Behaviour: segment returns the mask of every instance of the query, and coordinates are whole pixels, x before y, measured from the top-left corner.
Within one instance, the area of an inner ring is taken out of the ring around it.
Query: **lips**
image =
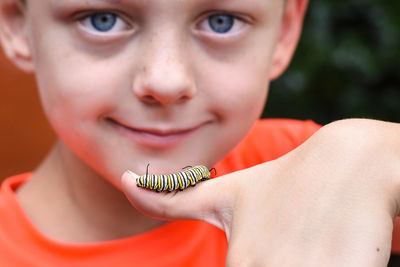
[[[193,127],[181,128],[170,128],[166,129],[156,128],[149,128],[133,127],[112,119],[107,120],[122,134],[130,139],[135,143],[142,146],[153,148],[169,148],[177,145],[183,141],[192,134],[202,127],[203,124],[198,125]]]

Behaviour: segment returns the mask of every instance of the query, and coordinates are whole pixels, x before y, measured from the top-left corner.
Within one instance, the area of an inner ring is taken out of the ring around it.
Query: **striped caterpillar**
[[[202,181],[210,179],[212,169],[216,173],[215,167],[209,170],[204,166],[195,166],[193,167],[189,166],[184,168],[183,171],[173,174],[160,175],[152,174],[148,174],[148,169],[149,165],[147,165],[146,174],[141,176],[136,179],[137,186],[153,190],[156,190],[156,192],[166,191],[170,192],[178,189],[181,191],[190,186],[190,185],[195,186],[197,182]]]

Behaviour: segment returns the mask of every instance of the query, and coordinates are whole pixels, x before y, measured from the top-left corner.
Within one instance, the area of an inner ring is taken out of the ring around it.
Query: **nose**
[[[151,40],[150,45],[144,47],[144,53],[142,53],[141,66],[139,67],[140,71],[134,75],[133,87],[133,91],[137,98],[143,102],[149,104],[156,104],[166,106],[176,103],[180,103],[191,99],[196,94],[196,90],[192,75],[189,66],[188,58],[184,56],[185,51],[180,44],[179,46],[176,38],[160,38]],[[152,44],[159,44],[157,45],[151,45]]]

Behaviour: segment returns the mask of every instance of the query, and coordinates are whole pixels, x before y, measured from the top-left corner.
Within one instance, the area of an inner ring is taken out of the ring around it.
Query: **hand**
[[[137,187],[135,177],[125,173],[121,179],[127,196],[135,207],[149,216],[166,219],[188,219],[203,220],[225,230],[229,244],[227,266],[386,266],[390,255],[393,219],[398,213],[398,182],[400,170],[398,162],[400,150],[394,149],[391,141],[393,132],[399,130],[397,125],[365,120],[347,120],[326,126],[298,148],[279,159],[208,181],[204,182],[180,192],[170,193],[157,193]],[[387,147],[392,149],[393,153],[388,153]],[[191,205],[180,205],[190,201]]]

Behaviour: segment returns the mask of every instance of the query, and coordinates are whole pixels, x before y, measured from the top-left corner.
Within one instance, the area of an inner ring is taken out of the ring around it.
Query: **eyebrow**
[[[57,10],[63,9],[65,8],[80,7],[96,5],[116,5],[114,6],[121,5],[133,5],[138,1],[136,0],[83,0],[85,1],[79,0],[72,0],[64,1],[56,0],[53,0],[49,1],[54,9]]]
[[[147,0],[84,0],[86,1],[78,0],[69,0],[67,1],[53,0],[54,4],[70,4],[65,2],[71,2],[71,4],[77,3],[84,4],[92,4],[89,2],[101,2],[110,4],[126,4],[143,3],[143,4],[147,2]],[[222,2],[228,2],[233,0],[216,0]],[[27,0],[20,0],[24,2]]]
[[[64,1],[56,0],[52,0],[53,4],[58,5],[56,4],[64,5],[73,4],[77,3],[85,5],[86,4],[92,4],[91,2],[97,3],[101,2],[109,4],[118,4],[126,2],[126,3],[133,2],[132,0],[83,0],[85,1],[79,0],[72,0]],[[21,0],[25,2],[27,0]]]
[[[156,6],[157,0],[154,1],[150,0],[49,0],[48,4],[49,3],[54,11],[54,14],[58,14],[61,16],[68,13],[73,10],[79,8],[91,7],[102,8],[118,8],[135,10],[137,12],[141,12],[146,9],[150,6]],[[232,4],[235,8],[231,9],[239,9],[243,8],[241,4],[245,4],[243,3],[246,2],[245,6],[251,5],[253,7],[251,9],[254,13],[254,10],[259,10],[265,3],[276,1],[276,0],[265,1],[259,0],[194,0],[181,0],[181,6],[185,1],[186,3],[190,2],[194,4],[199,8],[204,7],[211,5],[215,8],[218,9],[219,6],[230,9],[229,8]],[[168,2],[168,0],[162,0],[166,2],[163,3]],[[285,0],[277,0],[280,1],[287,1]]]

